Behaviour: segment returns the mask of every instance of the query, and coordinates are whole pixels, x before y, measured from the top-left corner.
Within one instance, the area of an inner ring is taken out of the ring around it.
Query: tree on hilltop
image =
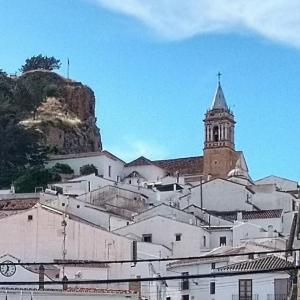
[[[20,71],[23,73],[31,70],[35,70],[40,69],[47,70],[51,71],[55,69],[59,69],[61,65],[60,60],[52,56],[53,57],[44,56],[41,54],[37,55],[30,58],[27,58],[24,65],[20,68]]]

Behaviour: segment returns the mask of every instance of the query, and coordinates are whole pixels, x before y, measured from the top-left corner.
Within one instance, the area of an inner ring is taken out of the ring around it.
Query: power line
[[[90,280],[78,280],[58,281],[24,281],[6,282],[0,281],[0,285],[7,285],[11,286],[16,285],[36,285],[40,284],[47,285],[53,285],[72,284],[76,285],[93,284],[108,284],[119,283],[142,282],[161,281],[176,280],[189,279],[212,278],[234,276],[252,274],[256,274],[278,272],[282,272],[295,271],[300,269],[300,266],[293,266],[295,267],[290,267],[274,268],[258,270],[244,271],[218,272],[214,273],[202,274],[195,274],[175,276],[148,277],[138,278],[116,278],[112,279]]]
[[[194,260],[205,260],[209,259],[222,258],[242,256],[266,255],[270,254],[289,253],[300,251],[300,247],[295,249],[287,250],[258,251],[256,252],[235,253],[229,254],[225,254],[205,255],[199,256],[179,257],[157,258],[130,260],[129,259],[125,260],[83,260],[69,260],[65,261],[63,260],[59,260],[52,262],[13,262],[7,264],[9,265],[19,265],[23,266],[34,265],[81,265],[100,264],[104,265],[109,264],[123,264],[128,263],[153,262],[173,261]],[[0,261],[0,266],[3,265]]]

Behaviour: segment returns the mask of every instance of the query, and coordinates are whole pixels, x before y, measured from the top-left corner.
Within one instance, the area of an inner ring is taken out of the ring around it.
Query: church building
[[[219,78],[216,91],[211,106],[206,112],[204,120],[204,143],[203,156],[200,156],[151,161],[145,157],[141,157],[125,165],[125,169],[128,168],[131,172],[136,169],[137,173],[142,175],[144,167],[151,165],[161,168],[169,176],[179,176],[184,178],[185,182],[199,182],[200,178],[205,181],[215,178],[221,178],[226,179],[230,177],[240,178],[246,182],[251,180],[248,175],[248,169],[242,151],[235,151],[235,124],[234,115],[228,106],[221,85]]]

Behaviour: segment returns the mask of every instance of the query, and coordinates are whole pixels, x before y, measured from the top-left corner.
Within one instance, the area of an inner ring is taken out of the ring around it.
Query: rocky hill
[[[88,152],[102,150],[102,146],[100,132],[96,124],[95,109],[95,97],[93,91],[87,86],[81,83],[63,77],[53,72],[41,70],[27,72],[18,77],[12,79],[15,91],[15,106],[22,110],[22,124],[27,127],[35,128],[41,132],[43,141],[50,149],[53,154],[62,154]]]

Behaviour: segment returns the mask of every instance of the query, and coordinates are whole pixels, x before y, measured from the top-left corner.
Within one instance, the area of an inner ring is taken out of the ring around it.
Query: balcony
[[[254,294],[250,296],[248,296],[232,295],[232,300],[259,300],[259,296],[258,294]]]

